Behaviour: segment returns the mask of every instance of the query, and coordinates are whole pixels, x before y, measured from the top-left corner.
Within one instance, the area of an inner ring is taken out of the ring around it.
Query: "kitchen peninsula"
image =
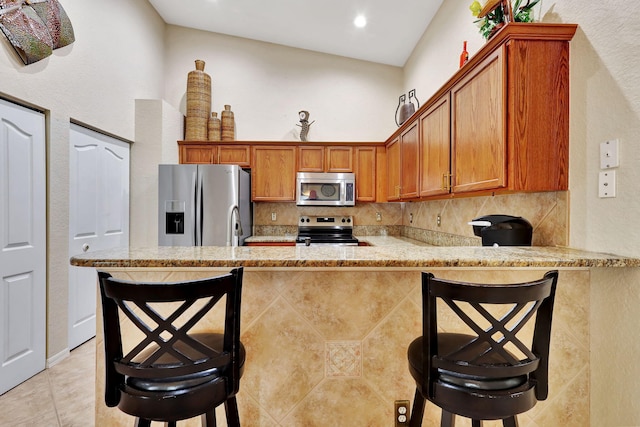
[[[377,240],[378,246],[348,247],[161,247],[118,249],[74,256],[70,264],[104,269],[119,277],[135,280],[172,281],[220,274],[236,266],[245,266],[242,317],[242,339],[247,349],[247,359],[238,397],[241,421],[250,426],[341,426],[347,418],[356,426],[393,426],[393,401],[413,398],[413,383],[407,369],[406,348],[410,341],[421,333],[421,303],[420,272],[427,270],[448,279],[495,282],[509,282],[537,278],[550,269],[561,270],[554,316],[551,357],[549,398],[521,417],[541,426],[588,426],[594,406],[607,408],[608,402],[592,397],[603,373],[592,361],[600,358],[595,340],[602,340],[602,327],[597,320],[603,310],[616,310],[598,305],[597,293],[610,289],[609,281],[618,272],[640,266],[640,260],[557,247],[422,247],[399,239]],[[101,324],[97,327],[96,421],[125,424],[132,421],[117,409],[106,408],[103,399],[104,380]],[[439,410],[428,405],[425,424],[438,419]]]

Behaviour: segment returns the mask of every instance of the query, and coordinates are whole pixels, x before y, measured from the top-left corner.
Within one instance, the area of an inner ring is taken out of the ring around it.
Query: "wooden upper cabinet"
[[[387,142],[389,175],[388,200],[403,200],[412,198],[411,172],[414,165],[407,161],[405,152],[412,149],[405,142],[412,141],[415,122],[419,122],[419,197],[449,197],[448,193],[463,195],[510,192],[561,191],[568,189],[569,94],[569,43],[578,27],[573,24],[509,23],[493,37],[430,99],[425,102],[412,121],[404,124]],[[448,167],[449,178],[444,171]]]
[[[201,163],[208,164],[215,163],[217,152],[217,146],[209,143],[201,142],[196,143],[188,142],[179,142],[179,163],[184,164],[194,164]]]
[[[296,146],[284,146],[254,145],[252,148],[252,201],[295,201],[296,171]]]
[[[250,145],[219,145],[218,148],[217,163],[222,164],[235,164],[244,167],[250,167],[251,149]]]
[[[353,172],[353,150],[351,146],[328,146],[325,148],[326,154],[326,172],[339,172],[348,173]]]
[[[400,145],[400,138],[399,136],[389,142],[386,147],[387,167],[387,199],[390,201],[396,201],[400,200],[400,191],[401,187],[400,180],[401,169],[400,168],[401,164]]]
[[[556,40],[547,41],[513,40],[506,45],[508,57],[507,106],[507,115],[509,122],[507,129],[508,153],[508,187],[515,191],[535,191],[568,190],[569,146],[569,42]]]
[[[418,121],[413,121],[410,125],[402,130],[397,137],[387,144],[387,177],[388,181],[387,194],[388,201],[394,201],[415,198],[419,197],[419,155],[419,132]]]
[[[192,163],[199,164],[235,164],[244,167],[250,167],[250,156],[251,152],[250,145],[222,145],[218,142],[186,141],[179,141],[179,163],[184,164]]]
[[[420,176],[420,197],[440,195],[449,193],[450,187],[450,119],[451,115],[450,111],[449,92],[439,99],[420,116],[420,155],[421,159]]]
[[[452,88],[451,93],[452,114],[453,118],[451,133],[452,173],[452,192],[456,193],[469,191],[501,188],[506,186],[506,80],[504,50],[500,48],[478,65]]]
[[[353,172],[353,148],[350,146],[301,146],[298,147],[298,171],[303,172]]]
[[[325,162],[324,147],[320,146],[298,146],[298,171],[303,172],[325,172]]]
[[[356,200],[364,202],[375,202],[377,193],[376,182],[376,157],[377,148],[372,146],[370,147],[358,147],[354,148],[354,171],[356,179]]]
[[[400,195],[402,199],[418,198],[419,194],[419,183],[418,179],[419,169],[419,131],[418,122],[416,121],[403,132],[400,139],[401,145],[401,162],[400,185]]]

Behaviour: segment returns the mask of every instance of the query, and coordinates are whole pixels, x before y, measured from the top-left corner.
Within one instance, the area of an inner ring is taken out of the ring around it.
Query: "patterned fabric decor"
[[[75,40],[73,28],[69,18],[61,4],[56,0],[33,0],[25,2],[33,8],[41,19],[45,24],[50,34],[53,44],[53,50],[73,43]]]
[[[66,13],[57,0],[0,0],[0,28],[10,42],[25,65],[36,62],[51,55],[52,50],[69,44],[75,40],[72,25]]]

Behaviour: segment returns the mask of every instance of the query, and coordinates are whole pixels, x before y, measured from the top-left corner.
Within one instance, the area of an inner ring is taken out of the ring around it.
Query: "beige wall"
[[[128,140],[134,139],[134,98],[161,98],[163,86],[163,44],[164,24],[147,1],[101,1],[63,0],[63,5],[74,26],[76,43],[54,51],[53,56],[25,67],[4,37],[0,42],[0,95],[35,106],[47,112],[48,199],[47,304],[47,356],[50,360],[67,352],[68,255],[68,162],[69,120],[77,120]]]
[[[166,41],[166,61],[165,100],[185,113],[186,76],[195,67],[194,59],[205,60],[205,70],[212,78],[213,111],[221,111],[226,103],[232,106],[236,123],[236,140],[295,140],[292,130],[299,129],[299,110],[309,110],[312,123],[309,141],[380,141],[386,139],[395,129],[394,115],[403,77],[402,68],[383,65],[217,34],[168,25]]]

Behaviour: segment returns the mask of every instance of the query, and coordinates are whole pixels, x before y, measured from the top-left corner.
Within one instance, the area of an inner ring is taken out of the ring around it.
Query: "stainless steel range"
[[[322,216],[301,216],[298,223],[298,235],[296,239],[296,246],[304,246],[331,245],[335,246],[358,246],[358,241],[353,235],[353,218],[350,216],[332,217]]]

